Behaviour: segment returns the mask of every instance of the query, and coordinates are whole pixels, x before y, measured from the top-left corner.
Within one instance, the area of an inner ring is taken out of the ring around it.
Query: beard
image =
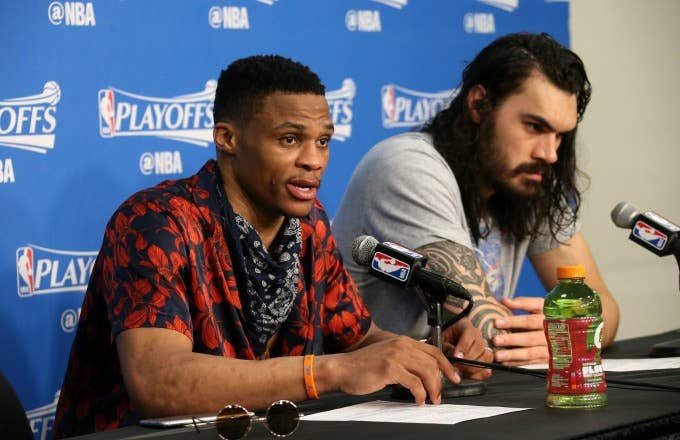
[[[550,166],[542,162],[535,162],[531,163],[524,163],[507,173],[507,176],[501,177],[494,177],[504,175],[499,173],[498,164],[489,163],[491,173],[486,175],[488,182],[494,192],[502,196],[518,201],[535,201],[541,199],[546,193],[542,182],[551,180],[550,170]],[[527,173],[540,173],[543,177],[542,181],[531,180],[521,176]]]
[[[494,198],[506,198],[513,202],[518,203],[534,202],[542,198],[545,194],[544,183],[552,180],[552,169],[549,163],[541,161],[524,162],[512,169],[507,169],[511,159],[504,150],[500,141],[496,140],[494,118],[490,117],[487,122],[480,125],[479,138],[479,146],[481,169],[484,185],[492,191]],[[539,181],[523,178],[522,174],[540,174],[544,177]]]
[[[548,187],[554,178],[551,166],[543,161],[524,162],[514,168],[509,168],[510,158],[507,152],[503,148],[502,141],[496,138],[495,133],[494,118],[490,117],[480,126],[478,147],[482,185],[493,192],[486,202],[487,214],[496,220],[502,229],[513,231],[517,237],[525,237],[524,233],[516,233],[520,230],[530,231],[535,228],[537,220],[545,215],[544,209],[545,199],[549,192]],[[543,177],[540,181],[532,180],[525,177],[524,173],[540,173]]]

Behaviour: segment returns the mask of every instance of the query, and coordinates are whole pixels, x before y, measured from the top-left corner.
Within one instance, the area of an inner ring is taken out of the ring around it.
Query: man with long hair
[[[578,216],[581,200],[575,154],[576,131],[590,98],[591,88],[581,58],[548,36],[524,33],[504,36],[491,43],[465,68],[459,91],[448,107],[441,111],[418,132],[400,134],[379,143],[363,158],[354,173],[333,224],[343,255],[349,260],[352,240],[359,235],[369,234],[381,241],[392,241],[416,249],[429,258],[428,267],[462,283],[474,296],[475,304],[469,319],[495,348],[495,361],[513,365],[547,361],[548,351],[542,328],[542,298],[513,297],[522,262],[527,255],[547,291],[556,285],[556,266],[578,264],[586,266],[586,282],[599,292],[603,306],[604,329],[603,342],[605,346],[614,339],[618,324],[618,309],[579,230]],[[390,287],[353,263],[347,265],[376,321],[385,329],[421,338],[425,333],[424,312],[417,294]],[[453,302],[446,307],[457,311],[460,305]],[[448,336],[459,330],[453,326]],[[517,310],[530,313],[513,315]]]

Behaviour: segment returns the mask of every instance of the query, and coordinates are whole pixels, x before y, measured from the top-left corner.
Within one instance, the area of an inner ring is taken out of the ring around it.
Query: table
[[[608,406],[592,410],[571,410],[546,408],[545,379],[498,371],[487,382],[487,393],[480,395],[445,399],[444,403],[487,406],[527,407],[533,409],[449,425],[359,422],[326,422],[302,420],[297,431],[290,438],[294,440],[313,439],[349,439],[353,440],[382,438],[399,439],[482,439],[497,438],[505,440],[515,438],[525,440],[535,438],[663,438],[671,433],[680,432],[680,392],[624,389],[610,385],[608,389]],[[132,426],[113,431],[87,435],[78,438],[94,440],[121,439],[199,439],[217,438],[214,427],[202,428],[200,434],[192,427],[165,430]],[[652,344],[680,337],[680,330],[661,334],[616,342],[603,353],[604,358],[646,358]],[[299,403],[300,410],[306,414],[377,399],[390,400],[390,389],[367,396],[350,396],[339,393],[325,395],[318,401]],[[680,369],[627,372],[607,372],[607,378],[680,386]],[[248,439],[275,439],[261,424],[254,424]]]

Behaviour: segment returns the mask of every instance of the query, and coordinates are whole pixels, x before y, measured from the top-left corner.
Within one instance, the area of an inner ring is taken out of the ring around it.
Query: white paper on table
[[[382,401],[378,400],[304,416],[302,420],[323,421],[360,421],[398,423],[453,424],[469,420],[488,417],[518,411],[527,410],[531,408],[488,407],[480,406],[447,404],[418,406],[414,403]]]
[[[602,361],[604,370],[614,372],[637,371],[647,370],[668,369],[680,368],[680,357],[668,357],[664,358],[653,358],[631,359],[603,359]],[[534,364],[532,365],[526,365],[522,368],[533,369],[548,369],[548,364]]]

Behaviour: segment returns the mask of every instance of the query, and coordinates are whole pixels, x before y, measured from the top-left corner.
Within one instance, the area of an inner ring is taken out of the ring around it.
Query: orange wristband
[[[319,397],[315,385],[313,370],[314,355],[305,355],[303,359],[303,370],[304,382],[306,390],[307,397],[310,399],[319,399]]]

